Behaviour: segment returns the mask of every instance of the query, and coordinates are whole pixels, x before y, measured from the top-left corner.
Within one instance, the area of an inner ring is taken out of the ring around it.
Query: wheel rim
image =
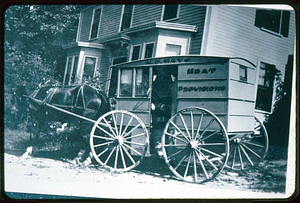
[[[225,165],[229,154],[229,140],[225,129],[220,120],[212,113],[204,109],[194,107],[196,108],[190,108],[184,109],[175,114],[168,122],[165,129],[162,139],[162,143],[163,155],[166,163],[175,176],[185,181],[202,183],[213,179],[221,172]]]
[[[141,119],[131,112],[116,110],[107,113],[102,116],[97,120],[92,129],[90,139],[90,144],[91,150],[96,161],[105,167],[111,170],[116,171],[127,171],[139,165],[146,153],[148,148],[149,138],[148,132],[144,124]]]
[[[244,134],[236,134],[230,136],[230,153],[229,158],[227,164],[227,168],[235,170],[245,170],[258,165],[265,157],[267,153],[268,149],[268,135],[266,129],[262,123],[254,116],[254,130],[252,133]]]

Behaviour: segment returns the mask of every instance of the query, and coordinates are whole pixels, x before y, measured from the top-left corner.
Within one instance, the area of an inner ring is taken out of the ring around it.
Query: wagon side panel
[[[238,132],[253,131],[254,125],[254,119],[255,97],[255,89],[256,71],[254,66],[246,61],[239,59],[232,59],[229,64],[229,75],[228,106],[228,132]]]

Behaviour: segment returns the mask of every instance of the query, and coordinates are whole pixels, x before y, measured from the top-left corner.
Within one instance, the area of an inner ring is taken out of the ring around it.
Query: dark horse
[[[56,121],[64,124],[57,129],[63,131],[64,127],[71,123],[75,123],[80,126],[80,131],[78,136],[82,138],[83,135],[86,139],[82,145],[82,148],[87,148],[89,129],[90,131],[93,124],[91,121],[96,120],[102,115],[110,110],[110,104],[108,99],[105,94],[90,86],[86,85],[79,85],[75,86],[67,86],[63,87],[59,86],[43,86],[34,91],[30,96],[15,94],[17,103],[27,101],[27,109],[32,120],[31,125],[30,147],[29,148],[31,154],[33,148],[38,142],[39,135],[45,125],[52,121]],[[83,149],[81,151],[87,152],[89,150]]]

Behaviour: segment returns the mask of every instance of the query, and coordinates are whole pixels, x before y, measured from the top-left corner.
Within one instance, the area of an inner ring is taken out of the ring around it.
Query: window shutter
[[[259,27],[260,28],[265,26],[265,22],[266,16],[265,17],[266,11],[266,10],[257,9],[256,11],[255,26]]]
[[[282,18],[281,34],[285,37],[288,37],[289,28],[290,12],[288,11],[283,11]]]

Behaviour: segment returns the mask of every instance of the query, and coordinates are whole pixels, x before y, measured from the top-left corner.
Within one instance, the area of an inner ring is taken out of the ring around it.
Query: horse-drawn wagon
[[[268,151],[268,138],[266,130],[262,123],[254,115],[257,77],[255,65],[245,59],[237,58],[193,56],[177,56],[146,59],[123,63],[110,67],[109,78],[106,88],[110,104],[103,95],[93,94],[94,89],[87,86],[52,88],[42,89],[28,97],[35,109],[42,105],[49,110],[51,109],[92,123],[90,134],[90,148],[95,160],[106,168],[116,171],[127,171],[139,165],[144,156],[155,156],[157,148],[161,149],[161,154],[170,170],[177,178],[191,182],[204,182],[214,178],[225,168],[232,170],[242,170],[256,165],[262,161]],[[60,106],[58,101],[62,99],[69,100],[68,106]],[[45,92],[45,96],[37,97]]]

